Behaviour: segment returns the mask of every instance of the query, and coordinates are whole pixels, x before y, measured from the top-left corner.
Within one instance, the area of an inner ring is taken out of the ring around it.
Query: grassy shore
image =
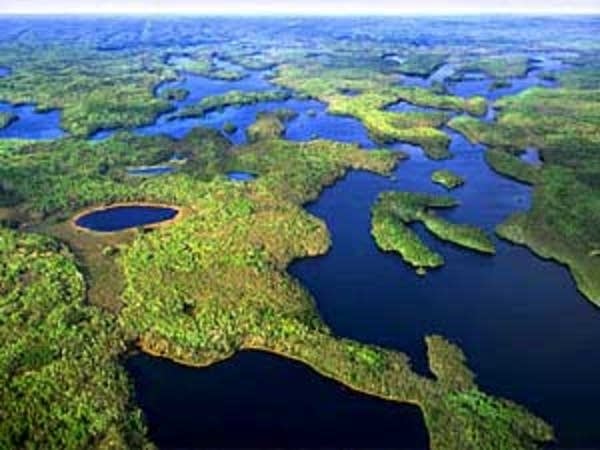
[[[436,171],[432,173],[431,178],[432,181],[443,186],[448,190],[451,190],[463,185],[466,181],[461,177],[450,170],[442,169]]]
[[[257,120],[247,128],[246,133],[248,142],[252,143],[263,140],[267,140],[280,138],[284,135],[286,128],[284,123],[295,117],[297,113],[291,110],[284,109],[280,109],[272,112],[262,112],[257,115]]]
[[[495,254],[495,246],[487,235],[480,229],[476,227],[467,225],[451,223],[430,213],[425,213],[420,216],[423,223],[428,230],[442,240],[454,243],[463,247],[483,253],[491,254]]]
[[[443,257],[430,249],[408,226],[412,222],[422,222],[428,230],[442,240],[448,241],[469,249],[491,254],[495,253],[494,245],[484,232],[477,228],[471,226],[451,223],[434,215],[430,208],[443,208],[456,206],[456,201],[450,197],[425,195],[402,192],[384,192],[379,196],[377,201],[372,208],[372,225],[371,232],[378,246],[385,251],[393,251],[399,253],[405,262],[418,269],[418,273],[424,273],[425,268],[435,268],[444,264]]]
[[[447,55],[443,53],[415,53],[405,58],[398,66],[398,71],[404,74],[420,76],[424,77],[428,76],[438,68],[445,63]]]
[[[283,90],[273,90],[275,91],[254,92],[231,91],[225,94],[221,95],[205,97],[197,103],[180,110],[174,117],[178,118],[195,117],[200,117],[212,111],[219,110],[229,106],[241,106],[254,104],[264,102],[288,100],[291,96],[291,93]]]

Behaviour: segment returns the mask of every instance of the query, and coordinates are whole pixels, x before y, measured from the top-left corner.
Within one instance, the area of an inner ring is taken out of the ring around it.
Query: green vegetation
[[[334,114],[352,116],[361,120],[373,138],[379,142],[405,141],[422,146],[427,155],[434,159],[444,159],[450,156],[448,149],[449,139],[446,134],[437,129],[450,117],[443,113],[436,114],[420,113],[395,113],[381,110],[391,101],[389,96],[378,94],[362,94],[354,97],[350,97],[339,95],[329,99],[329,111]]]
[[[168,61],[179,70],[200,75],[208,76],[213,71],[212,56],[207,54],[203,54],[192,57],[175,57]]]
[[[467,248],[485,253],[495,253],[493,244],[483,231],[475,227],[451,223],[434,215],[428,208],[444,208],[456,206],[456,201],[450,197],[402,192],[384,192],[379,196],[377,201],[372,208],[372,234],[378,246],[385,251],[393,251],[399,253],[405,262],[418,269],[421,274],[425,268],[434,268],[443,265],[444,261],[442,256],[431,250],[427,246],[408,226],[411,222],[420,221],[433,234],[439,238]]]
[[[386,76],[358,69],[348,70],[331,70],[316,66],[311,66],[300,68],[285,66],[279,72],[275,82],[309,96],[328,103],[330,113],[355,117],[362,122],[376,141],[383,142],[403,141],[422,146],[426,154],[433,159],[443,159],[451,156],[448,150],[449,139],[447,135],[438,129],[450,118],[446,112],[432,113],[400,113],[385,111],[386,107],[402,100],[421,106],[464,111],[480,115],[485,113],[487,107],[484,99],[479,97],[468,99],[453,96],[436,94],[426,89],[401,87],[395,86],[394,80]],[[355,96],[340,95],[340,90],[353,90],[361,93]]]
[[[597,181],[600,170],[600,154],[597,150],[600,144],[600,90],[561,89],[551,90],[535,88],[496,103],[501,108],[498,120],[492,124],[487,124],[471,118],[462,117],[451,120],[450,125],[474,141],[489,144],[494,150],[490,151],[486,159],[497,171],[534,185],[533,208],[527,213],[514,216],[498,228],[498,233],[509,240],[526,245],[543,257],[553,258],[569,266],[580,290],[594,303],[600,304],[600,260],[596,255],[600,245],[600,186]],[[530,147],[538,148],[544,160],[543,168],[534,168],[516,159],[514,153]]]
[[[171,102],[174,101],[181,101],[188,97],[189,93],[190,92],[183,88],[168,88],[161,91],[159,97],[166,100]]]
[[[600,65],[593,67],[580,68],[562,73],[558,76],[558,78],[561,84],[567,87],[578,89],[592,89],[596,90],[600,89]]]
[[[198,183],[189,178],[180,178],[176,184],[147,186],[160,192],[164,200],[184,205],[192,211],[188,217],[169,227],[139,236],[117,256],[125,278],[124,305],[119,314],[121,324],[139,343],[145,351],[187,364],[202,366],[221,360],[242,349],[255,349],[271,352],[306,363],[322,374],[358,390],[394,401],[414,403],[422,408],[434,449],[476,448],[463,445],[458,420],[471,427],[485,426],[498,427],[495,415],[471,417],[457,414],[444,399],[465,389],[478,391],[473,382],[460,386],[456,380],[465,378],[464,356],[457,348],[440,338],[431,338],[430,359],[440,375],[437,382],[415,374],[403,354],[335,337],[322,322],[308,293],[284,271],[292,259],[322,254],[328,249],[329,239],[324,224],[304,211],[300,205],[316,197],[324,186],[342,176],[348,166],[383,172],[390,170],[398,156],[389,152],[364,152],[354,146],[323,141],[300,144],[278,140],[263,140],[256,144],[238,149],[232,154],[231,169],[255,173],[259,176],[254,183],[229,183],[218,178],[209,183]],[[501,432],[515,434],[516,448],[529,448],[536,442],[552,438],[551,428],[529,414],[522,420],[520,407],[510,406],[514,412]],[[494,448],[494,442],[490,441],[477,448]],[[173,283],[160,282],[166,272]],[[435,204],[445,204],[451,201],[435,199]]]
[[[219,110],[229,106],[241,106],[254,104],[264,102],[285,100],[291,98],[291,92],[283,90],[276,90],[274,91],[254,92],[232,91],[222,95],[209,96],[204,98],[196,104],[187,107],[179,111],[175,117],[183,118],[188,117],[200,117],[212,111]]]
[[[529,69],[529,58],[519,55],[507,55],[505,56],[499,56],[483,57],[462,66],[460,70],[463,73],[481,71],[496,79],[505,79],[515,77],[524,77]]]
[[[258,114],[256,122],[249,126],[246,132],[248,140],[251,143],[263,140],[275,139],[283,136],[285,132],[285,127],[284,122],[290,120],[297,114],[291,110],[281,109],[273,112],[263,112]]]
[[[385,251],[393,251],[399,253],[405,262],[419,269],[440,267],[444,262],[443,257],[437,253],[429,249],[426,244],[422,242],[418,235],[407,226],[402,214],[396,212],[394,203],[386,200],[391,197],[381,195],[378,201],[372,209],[372,225],[371,232],[379,248]]]
[[[208,179],[221,172],[230,143],[216,131],[195,129],[183,141],[175,141],[165,138],[147,138],[121,133],[110,139],[98,143],[69,138],[47,143],[32,143],[17,141],[7,141],[5,150],[0,152],[0,206],[17,206],[19,211],[37,219],[56,214],[63,218],[80,208],[96,203],[139,199],[142,180],[127,176],[126,168],[136,166],[150,166],[166,162],[175,152],[188,161],[181,171],[192,172],[199,178]]]
[[[529,184],[534,184],[540,179],[540,169],[524,162],[512,153],[505,151],[490,149],[485,152],[485,160],[493,169],[499,173],[517,180],[518,181]]]
[[[13,123],[18,120],[18,116],[15,115],[11,113],[8,113],[0,112],[0,130],[9,126]]]
[[[418,53],[407,56],[399,66],[398,70],[404,74],[421,76],[425,77],[429,75],[442,65],[443,65],[447,56],[446,54],[428,53]]]
[[[400,220],[389,215],[383,216],[373,213],[372,233],[379,247],[385,251],[394,251],[400,254],[404,261],[417,268],[419,274],[424,274],[423,269],[439,267],[444,264],[444,260],[442,256],[428,248],[414,232],[407,226],[403,224]]]
[[[568,71],[561,72],[556,75],[562,86],[575,89],[583,89],[596,90],[600,89],[600,60],[596,51],[588,54],[581,54],[575,59],[570,62],[576,66]]]
[[[433,234],[442,240],[454,243],[463,247],[483,253],[494,254],[496,249],[489,237],[480,229],[476,227],[468,225],[461,225],[452,223],[442,219],[432,214],[424,214],[421,219],[426,228]]]
[[[60,448],[64,449],[103,448],[149,448],[140,411],[132,405],[129,383],[123,369],[118,366],[117,359],[124,349],[125,343],[113,320],[96,308],[84,305],[85,282],[68,250],[51,239],[37,235],[18,233],[0,228],[0,338],[2,342],[0,357],[0,448]]]
[[[120,447],[140,448],[143,444],[139,415],[130,409],[127,383],[113,361],[124,349],[123,341],[138,343],[143,350],[192,365],[206,365],[225,358],[242,349],[259,349],[302,361],[321,373],[355,389],[395,401],[417,404],[423,411],[433,449],[493,448],[494,442],[484,441],[465,447],[461,427],[499,429],[517,444],[515,448],[529,449],[535,442],[552,439],[552,431],[545,423],[509,403],[501,423],[496,423],[498,415],[479,412],[459,413],[456,404],[445,400],[466,391],[483,396],[472,381],[460,350],[441,338],[428,338],[431,365],[438,377],[437,381],[415,374],[403,354],[338,338],[323,324],[308,293],[284,270],[292,259],[325,253],[330,242],[325,224],[305,212],[300,205],[317,197],[320,191],[352,168],[388,173],[402,155],[386,151],[365,152],[353,145],[321,141],[294,143],[261,135],[258,143],[231,150],[219,133],[197,130],[180,142],[121,134],[94,144],[67,138],[58,144],[20,144],[0,152],[8,163],[9,187],[21,196],[20,210],[32,220],[38,212],[67,211],[93,204],[131,199],[177,204],[186,212],[179,221],[148,233],[132,231],[108,238],[77,232],[67,223],[54,225],[47,221],[36,227],[67,241],[84,263],[90,301],[118,314],[118,327],[108,319],[86,321],[84,313],[68,314],[64,328],[55,326],[54,314],[28,315],[33,320],[50,320],[48,327],[23,327],[35,334],[47,329],[59,338],[41,340],[64,350],[55,357],[69,357],[71,348],[59,332],[64,329],[74,341],[73,352],[92,361],[75,359],[76,368],[92,366],[95,371],[79,370],[72,375],[86,376],[86,386],[99,396],[111,389],[118,391],[96,411],[93,402],[85,405],[84,413],[109,419],[90,419],[99,426],[88,426],[76,419],[78,433],[73,448],[90,447],[83,442],[103,442],[104,431]],[[189,161],[165,182],[156,178],[140,181],[120,176],[123,166],[159,159],[175,150]],[[69,263],[77,282],[73,296],[56,282],[49,284],[58,293],[41,296],[50,308],[70,301],[86,313],[104,317],[102,312],[69,299],[83,300],[84,285],[70,255],[57,249],[56,257]],[[12,283],[2,282],[3,294],[23,280],[40,281],[38,276],[25,275],[18,264],[43,264],[42,250],[22,252],[9,245],[2,255],[11,269],[17,267]],[[61,379],[59,404],[77,409],[79,395],[90,397],[83,388],[65,396],[64,372],[44,374],[51,380]],[[223,174],[231,169],[256,173],[258,177],[254,183],[230,183]],[[17,403],[9,398],[0,409],[4,413],[5,405],[30,405],[33,417],[40,413],[40,430],[51,410],[36,403]],[[52,448],[53,432],[44,433],[36,442],[16,431],[17,447],[29,442]],[[27,184],[18,181],[26,170],[34,170],[41,183]],[[19,339],[26,334],[9,326],[6,339]],[[455,204],[450,198],[430,199],[431,206]],[[419,200],[402,206],[409,214],[419,207]],[[502,407],[503,401],[490,398],[492,411]],[[7,395],[20,392],[5,382]],[[282,122],[285,112],[268,115]],[[78,320],[78,328],[68,326],[70,320]],[[63,276],[53,269],[47,276]],[[32,342],[22,348],[39,349]],[[110,306],[103,298],[119,302]],[[71,417],[68,411],[56,417]]]
[[[227,81],[234,81],[239,80],[245,77],[244,73],[238,70],[234,70],[224,67],[225,62],[215,58],[211,51],[199,50],[194,52],[194,55],[173,58],[169,62],[181,71],[203,76],[210,78],[219,79]]]
[[[438,170],[432,173],[431,180],[435,183],[437,183],[443,186],[449,190],[456,188],[464,184],[464,179],[456,174],[449,170],[441,169],[443,170]]]
[[[171,108],[167,101],[153,96],[153,88],[161,82],[174,76],[172,72],[164,67],[158,58],[149,57],[144,54],[108,53],[77,45],[54,45],[31,47],[3,41],[0,45],[0,64],[15,68],[9,76],[3,78],[0,84],[0,98],[14,103],[35,103],[40,110],[62,108],[62,128],[75,136],[87,136],[103,128],[133,127],[151,122],[156,115]]]
[[[282,59],[281,54],[280,56],[281,49],[276,50],[267,48],[259,52],[254,51],[246,52],[242,51],[240,52],[233,49],[226,51],[227,59],[249,70],[266,70],[274,68]]]
[[[531,434],[533,429],[536,435],[543,436],[547,432],[543,424],[531,421],[529,414],[525,409],[507,400],[494,398],[478,390],[471,390],[448,394],[445,400],[456,414],[455,420],[459,426],[464,448],[495,449],[510,449],[521,448],[534,449],[538,448],[537,442],[530,442],[524,445],[523,440],[516,435],[520,432],[515,432],[515,425],[519,424]],[[523,423],[529,424],[524,428]]]
[[[231,122],[226,122],[223,126],[223,131],[227,134],[234,134],[238,129],[237,125],[235,123]]]
[[[463,111],[478,116],[484,115],[487,110],[487,105],[486,100],[482,97],[478,97],[464,98],[456,96],[435,93],[426,89],[415,87],[410,87],[406,88],[398,88],[397,95],[402,99],[417,105],[430,107],[444,110]]]

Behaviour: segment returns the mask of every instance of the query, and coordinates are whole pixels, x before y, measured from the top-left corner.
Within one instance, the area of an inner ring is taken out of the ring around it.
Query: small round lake
[[[173,208],[158,206],[136,205],[127,205],[125,206],[117,206],[104,209],[99,209],[83,215],[76,219],[75,224],[80,227],[93,231],[106,232],[120,231],[125,229],[158,223],[172,219],[178,214],[177,210]]]

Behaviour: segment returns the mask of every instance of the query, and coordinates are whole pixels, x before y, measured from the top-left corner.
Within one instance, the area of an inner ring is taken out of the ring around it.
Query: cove
[[[380,449],[389,448],[428,449],[428,438],[421,413],[416,406],[389,402],[352,391],[333,381],[317,374],[303,364],[266,353],[253,351],[244,351],[227,360],[202,369],[186,367],[167,360],[142,354],[129,358],[125,364],[134,384],[136,400],[144,412],[147,420],[151,439],[161,448],[327,448]]]
[[[175,209],[167,207],[139,205],[123,205],[111,207],[104,209],[97,209],[79,216],[75,221],[76,226],[93,231],[104,232],[113,232],[157,223],[173,219],[179,212]]]
[[[238,80],[219,80],[184,72],[180,74],[180,79],[161,83],[155,90],[154,95],[159,98],[166,89],[181,88],[185,89],[190,93],[185,99],[171,102],[172,109],[158,116],[151,124],[135,128],[134,132],[139,135],[146,136],[166,135],[174,139],[183,139],[194,127],[204,127],[222,130],[227,123],[234,123],[238,130],[226,136],[234,145],[244,145],[247,141],[245,131],[256,119],[259,112],[289,109],[297,113],[296,117],[288,122],[284,138],[297,141],[307,141],[319,138],[357,144],[364,148],[373,148],[378,147],[370,138],[364,125],[358,120],[352,117],[339,116],[330,114],[325,103],[312,99],[304,99],[292,98],[281,101],[261,102],[253,105],[233,106],[210,112],[201,117],[175,118],[176,113],[208,96],[220,95],[233,90],[250,91],[272,90],[278,88],[268,80],[269,71],[264,71],[247,71],[247,76]],[[113,135],[118,130],[104,129],[97,132],[89,138],[93,140],[103,140]],[[227,64],[237,71],[244,71],[240,66]]]
[[[278,109],[291,109],[298,115],[287,123],[285,138],[297,141],[308,141],[316,138],[338,140],[342,142],[355,143],[364,148],[375,148],[376,144],[370,139],[366,130],[360,121],[354,118],[334,115],[327,112],[327,107],[324,103],[314,100],[307,100],[293,98],[283,101],[262,102],[252,105],[227,107],[220,111],[213,111],[200,118],[190,118],[170,120],[170,114],[161,116],[151,125],[138,128],[134,131],[141,135],[167,135],[175,139],[180,139],[184,137],[194,128],[200,126],[222,130],[226,123],[234,123],[238,130],[226,136],[236,145],[242,145],[247,142],[245,131],[256,119],[258,113],[266,111],[274,111]]]
[[[557,82],[553,80],[545,79],[541,76],[545,72],[559,72],[565,70],[568,66],[560,61],[549,56],[540,56],[535,59],[535,64],[533,64],[524,77],[513,77],[507,79],[508,85],[504,87],[497,88],[493,88],[493,78],[482,72],[475,72],[469,73],[459,81],[451,81],[447,83],[447,88],[451,94],[463,97],[468,97],[480,95],[489,100],[494,101],[506,96],[516,95],[532,87],[543,87],[550,88],[557,87]]]
[[[529,209],[531,191],[529,187],[497,175],[484,163],[484,147],[471,144],[461,135],[446,129],[452,140],[450,149],[455,157],[446,161],[430,161],[418,147],[401,144],[393,146],[410,154],[410,159],[400,164],[392,179],[361,172],[352,172],[343,180],[329,188],[313,203],[307,205],[308,211],[325,221],[331,233],[332,245],[327,255],[297,261],[288,269],[314,296],[323,319],[338,335],[407,352],[418,372],[428,374],[423,336],[434,333],[441,334],[459,345],[464,351],[481,387],[489,392],[516,401],[547,420],[555,427],[560,447],[596,447],[600,445],[600,433],[596,419],[600,393],[596,387],[600,374],[600,360],[588,356],[597,354],[597,343],[600,339],[597,310],[579,294],[567,269],[553,262],[539,259],[527,249],[496,239],[497,253],[494,257],[477,254],[437,240],[421,227],[414,228],[428,245],[445,257],[446,265],[419,278],[397,255],[380,252],[370,235],[370,208],[380,191],[393,190],[445,194],[444,188],[431,183],[429,176],[435,169],[447,168],[464,177],[467,183],[450,194],[461,202],[459,207],[439,213],[448,220],[480,226],[490,232],[511,213]]]
[[[0,139],[8,139],[49,140],[59,138],[65,135],[64,131],[60,127],[60,122],[61,114],[59,110],[53,110],[41,112],[37,111],[35,105],[26,104],[18,105],[2,102],[0,102],[0,112],[12,113],[19,119],[5,128],[0,129]]]

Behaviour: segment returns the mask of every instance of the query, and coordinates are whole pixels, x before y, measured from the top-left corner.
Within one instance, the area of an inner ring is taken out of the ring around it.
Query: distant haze
[[[570,1],[550,0],[413,0],[286,0],[216,0],[204,1],[182,0],[111,0],[107,1],[97,0],[0,0],[0,14],[24,13],[29,14],[94,14],[210,14],[261,15],[265,14],[334,15],[411,15],[426,14],[431,15],[513,13],[529,14],[542,13],[563,14],[600,13],[600,0],[574,0]]]

